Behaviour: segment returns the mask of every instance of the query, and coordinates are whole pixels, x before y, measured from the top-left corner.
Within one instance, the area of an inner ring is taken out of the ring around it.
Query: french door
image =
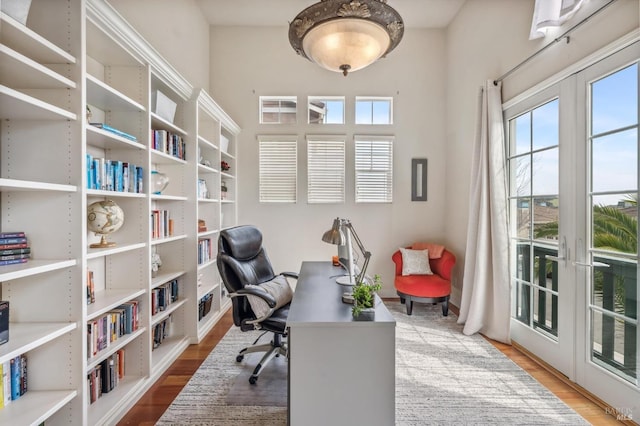
[[[640,45],[636,43],[504,111],[509,145],[512,292],[512,339],[615,408],[618,418],[640,420],[639,359],[640,328],[638,322],[640,291],[638,284],[638,173],[639,71]]]

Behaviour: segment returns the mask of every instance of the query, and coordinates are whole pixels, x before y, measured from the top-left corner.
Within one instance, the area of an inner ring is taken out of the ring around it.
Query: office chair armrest
[[[281,272],[281,275],[291,278],[298,279],[299,274],[294,272]]]
[[[264,300],[270,308],[274,308],[277,302],[275,298],[270,294],[263,289],[259,287],[245,287],[240,289],[235,292],[238,296],[242,296],[253,295],[259,297]]]

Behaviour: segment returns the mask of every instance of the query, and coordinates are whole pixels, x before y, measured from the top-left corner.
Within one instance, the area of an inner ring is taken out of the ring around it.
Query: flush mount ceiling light
[[[364,68],[392,51],[401,41],[404,31],[403,20],[396,10],[386,4],[386,0],[323,0],[306,8],[295,17],[289,28],[289,41],[297,53],[322,67],[335,72],[342,72],[345,76],[350,72]]]

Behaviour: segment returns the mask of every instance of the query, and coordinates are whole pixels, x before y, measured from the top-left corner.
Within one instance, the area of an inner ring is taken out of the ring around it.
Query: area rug
[[[488,342],[480,335],[464,336],[454,314],[443,318],[440,306],[416,304],[413,309],[413,315],[407,317],[404,305],[388,300],[387,306],[396,319],[396,425],[589,425],[584,419]],[[237,351],[253,341],[259,334],[240,332],[237,327],[232,327],[158,421],[157,425],[205,425],[228,426],[251,425],[287,425],[286,381],[265,371],[254,387],[248,383],[248,378],[259,356],[251,353],[241,364],[234,361]],[[268,367],[286,376],[286,360],[281,357]],[[240,405],[251,399],[256,403]],[[274,379],[278,388],[273,392]]]

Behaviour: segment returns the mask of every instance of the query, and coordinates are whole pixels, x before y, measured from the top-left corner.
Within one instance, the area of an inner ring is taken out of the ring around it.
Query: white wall
[[[400,246],[409,244],[416,240],[444,241],[447,212],[445,208],[445,92],[444,31],[408,29],[401,44],[389,56],[370,67],[345,77],[322,69],[295,54],[288,41],[288,27],[211,27],[211,94],[242,128],[239,146],[239,179],[241,191],[239,198],[239,222],[255,224],[263,231],[269,255],[276,270],[298,270],[303,260],[329,260],[337,248],[321,241],[322,234],[331,227],[333,218],[338,216],[349,218],[372,257],[368,272],[381,274],[384,282],[383,295],[395,296],[391,255]],[[306,153],[305,134],[347,134],[347,202],[342,205],[309,205],[306,201]],[[395,134],[394,161],[394,203],[382,205],[354,203],[353,134],[374,134]],[[258,150],[256,134],[298,134],[298,203],[283,205],[262,204],[258,202]],[[353,107],[355,95],[394,96],[395,124],[387,128],[349,125],[341,126],[306,125],[306,97],[310,95],[346,95],[347,124],[354,121]],[[298,126],[258,125],[258,104],[260,95],[298,95]],[[428,157],[428,202],[410,202],[410,164],[413,157]]]
[[[446,202],[447,217],[445,231],[448,243],[463,262],[466,243],[471,156],[477,115],[477,97],[484,80],[497,78],[558,36],[605,1],[591,0],[575,19],[563,28],[556,30],[545,38],[532,41],[528,40],[534,1],[492,0],[469,0],[463,7],[447,30],[447,98],[446,191],[448,195]],[[571,34],[571,43],[558,43],[503,81],[503,101],[507,100],[551,76],[612,41],[638,27],[638,0],[619,0]],[[456,278],[453,302],[457,304],[461,289],[463,267],[461,261],[455,271]]]
[[[209,26],[195,0],[108,0],[108,2],[183,76],[190,82],[193,87],[208,89],[210,77],[209,66]]]

